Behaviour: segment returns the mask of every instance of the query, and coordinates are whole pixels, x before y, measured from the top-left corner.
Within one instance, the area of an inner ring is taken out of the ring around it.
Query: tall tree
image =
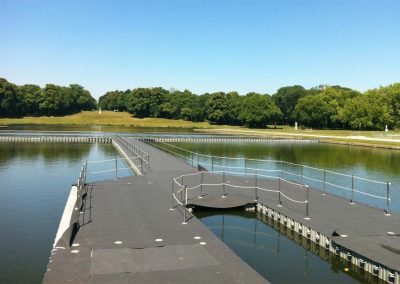
[[[17,94],[17,86],[13,84],[2,78],[0,78],[0,116],[5,117],[12,117],[19,116],[19,108],[21,104],[21,102],[18,97]]]
[[[263,95],[256,93],[249,93],[244,97],[241,112],[239,116],[241,123],[245,126],[255,128],[253,127],[264,128],[268,124],[276,123],[280,118],[281,120],[282,113],[276,105],[271,97],[267,95]]]
[[[288,124],[294,124],[294,116],[293,112],[300,98],[304,97],[310,93],[300,85],[295,85],[293,86],[289,86],[280,88],[272,97],[275,103],[280,109],[282,113],[283,123]]]

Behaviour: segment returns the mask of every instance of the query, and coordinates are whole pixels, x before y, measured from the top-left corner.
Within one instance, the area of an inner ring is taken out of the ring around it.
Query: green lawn
[[[96,111],[86,111],[72,115],[60,117],[28,117],[11,119],[5,118],[0,119],[0,125],[28,125],[32,124],[49,125],[100,125],[123,126],[148,127],[165,127],[198,128],[211,128],[210,124],[206,122],[201,122],[197,123],[181,120],[173,120],[157,118],[147,118],[141,119],[132,117],[129,113],[123,112],[104,111],[100,114]]]
[[[400,131],[391,131],[387,133],[383,131],[362,131],[340,130],[325,130],[301,129],[295,130],[294,127],[284,126],[277,126],[277,128],[259,129],[251,129],[237,126],[217,125],[213,125],[207,122],[193,122],[181,120],[174,120],[158,118],[146,118],[142,119],[136,118],[125,112],[120,112],[104,111],[100,114],[96,111],[87,111],[77,114],[61,117],[28,117],[11,119],[7,118],[0,119],[0,126],[11,125],[74,125],[78,126],[93,125],[141,127],[153,127],[192,128],[204,132],[239,135],[263,136],[274,137],[313,138],[317,138],[327,142],[332,142],[347,143],[370,146],[387,146],[396,148],[400,147]]]

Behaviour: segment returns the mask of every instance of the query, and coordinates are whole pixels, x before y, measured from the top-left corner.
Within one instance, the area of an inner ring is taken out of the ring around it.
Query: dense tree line
[[[310,89],[306,89],[298,85],[283,87],[271,96],[267,94],[251,93],[241,96],[236,92],[220,92],[197,95],[188,90],[166,90],[160,87],[154,88],[139,88],[123,91],[111,91],[100,97],[98,106],[105,110],[127,111],[138,118],[154,117],[195,121],[208,121],[215,124],[223,124],[262,128],[268,125],[284,124],[293,125],[297,121],[300,126],[323,129],[357,129],[382,130],[387,126],[392,129],[400,127],[400,83],[390,85],[370,90],[363,93],[344,87],[323,85]],[[96,101],[92,98],[90,93],[81,86],[74,84],[67,87],[47,84],[43,89],[36,85],[29,85],[17,86],[0,77],[0,117],[17,117],[29,115],[66,115],[96,108]]]
[[[169,91],[159,88],[138,88],[131,91],[117,91],[109,92],[99,98],[99,107],[110,110],[126,110],[134,116],[139,118],[150,117],[154,117],[174,119],[181,119],[193,121],[202,121],[207,120],[212,123],[219,124],[241,125],[251,127],[264,127],[268,124],[275,124],[281,120],[282,113],[273,100],[271,96],[255,93],[250,93],[245,96],[241,96],[236,92],[232,92],[228,93],[220,92],[209,94],[207,93],[199,96],[192,93],[188,90],[181,91],[175,90]]]
[[[386,125],[390,128],[400,127],[400,83],[371,90],[361,93],[355,90],[339,86],[328,86],[322,85],[308,90],[299,85],[283,87],[271,96],[266,94],[250,93],[242,97],[236,92],[218,92],[210,94],[195,95],[188,90],[182,91],[174,90],[168,91],[162,88],[139,88],[132,90],[108,92],[99,99],[99,106],[104,109],[126,111],[139,118],[154,117],[200,121],[208,120],[212,123],[219,124],[237,125],[262,128],[268,125],[281,124],[294,125],[295,120],[302,126],[323,129],[327,128],[334,129],[384,129]]]
[[[79,85],[73,84],[68,87],[53,85],[55,84],[47,84],[43,89],[36,85],[27,84],[27,85],[18,86],[7,81],[6,79],[0,78],[0,117],[19,117],[31,115],[31,116],[50,115],[54,116],[71,114],[79,112],[83,110],[91,110],[96,108],[96,101],[89,92]]]

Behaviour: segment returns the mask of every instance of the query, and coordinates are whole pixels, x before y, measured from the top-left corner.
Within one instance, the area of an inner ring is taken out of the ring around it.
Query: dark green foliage
[[[116,91],[107,92],[107,93],[99,98],[98,107],[102,108],[104,110],[109,110],[126,111],[126,101],[127,97],[130,92],[129,90],[128,90],[124,92],[116,90]]]
[[[165,89],[159,87],[157,88],[139,88],[132,91],[128,96],[126,102],[126,106],[128,111],[136,117],[142,118],[149,117],[161,117],[162,110],[162,106],[168,93]]]
[[[400,125],[400,83],[368,91],[363,94],[357,91],[339,86],[331,86],[323,85],[307,90],[298,85],[280,88],[272,97],[255,93],[250,93],[245,96],[241,96],[236,92],[225,93],[221,92],[199,95],[195,95],[188,90],[182,91],[173,90],[169,92],[161,88],[140,88],[132,91],[128,90],[124,92],[109,92],[100,98],[99,105],[105,109],[127,110],[137,117],[157,117],[195,121],[207,120],[211,123],[263,128],[269,124],[286,123],[293,125],[296,120],[301,127],[359,129],[382,129],[387,124],[390,129]]]
[[[51,84],[47,84],[45,88],[41,89],[38,85],[29,85],[17,86],[8,82],[4,79],[0,77],[0,117],[20,117],[30,115],[65,115],[79,112],[82,110],[90,110],[96,108],[96,102],[89,92],[82,87],[75,84],[68,87],[63,87]]]
[[[5,117],[13,117],[18,116],[19,110],[21,107],[22,103],[20,99],[18,98],[17,93],[17,86],[8,82],[8,81],[2,78],[0,78],[0,116]]]
[[[301,86],[297,85],[289,86],[280,88],[272,97],[275,103],[280,109],[282,113],[282,122],[286,124],[294,124],[294,120],[293,111],[296,106],[299,99],[311,93],[309,92]]]
[[[175,90],[168,91],[160,87],[154,88],[139,88],[132,90],[108,92],[99,98],[99,107],[106,110],[128,111],[133,115],[140,118],[155,117],[193,121],[202,121],[207,120],[211,123],[263,128],[270,124],[284,123],[293,125],[296,120],[301,128],[308,127],[319,128],[383,130],[386,125],[390,128],[400,127],[400,83],[395,84],[367,91],[363,94],[357,91],[339,86],[333,86],[321,85],[307,90],[299,85],[289,86],[280,88],[272,97],[256,93],[249,93],[245,96],[241,96],[236,92],[225,93],[219,92],[210,94],[196,95],[188,90],[181,91]],[[43,89],[36,85],[29,85],[17,86],[0,77],[0,117],[16,117],[28,115],[66,115],[96,108],[96,102],[87,90],[80,86],[75,84],[65,87],[48,84]]]
[[[258,127],[259,128],[263,128],[267,126],[267,124],[274,124],[282,118],[282,112],[276,105],[270,96],[254,93],[250,93],[245,96],[243,100],[243,105],[239,117],[242,125],[252,128]]]

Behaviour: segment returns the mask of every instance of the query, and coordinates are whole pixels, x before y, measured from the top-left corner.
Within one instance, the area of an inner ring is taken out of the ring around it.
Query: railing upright
[[[354,175],[352,175],[352,180],[351,193],[351,197],[350,204],[354,204]]]
[[[115,158],[115,179],[118,179],[118,164],[117,155]]]
[[[188,198],[187,191],[187,185],[185,185],[184,188],[185,199],[184,202],[184,209],[183,207],[184,213],[184,219],[183,224],[186,224],[186,219],[187,203]]]
[[[200,189],[200,193],[199,198],[202,198],[203,187],[204,173],[202,170],[201,174],[201,178]]]
[[[388,215],[390,215],[390,182],[387,181],[386,185],[387,189],[386,191],[387,191],[386,201],[387,205],[387,209],[385,214]]]
[[[171,192],[171,206],[170,210],[174,210],[174,188],[175,182],[174,184],[174,180],[172,177]]]
[[[309,186],[307,185],[305,185],[306,189],[306,215],[305,219],[308,220],[310,219],[309,214]]]
[[[257,202],[258,200],[258,181],[257,172],[255,172],[254,176],[255,182],[254,180],[255,186],[255,200],[253,201]]]
[[[281,197],[281,177],[279,177],[278,182],[278,192],[279,190],[278,196],[278,200],[279,202],[278,207],[281,207],[282,206]]]
[[[222,183],[223,189],[223,193],[222,197],[226,197],[225,186],[225,171],[223,171],[223,176],[222,174],[223,179]]]

